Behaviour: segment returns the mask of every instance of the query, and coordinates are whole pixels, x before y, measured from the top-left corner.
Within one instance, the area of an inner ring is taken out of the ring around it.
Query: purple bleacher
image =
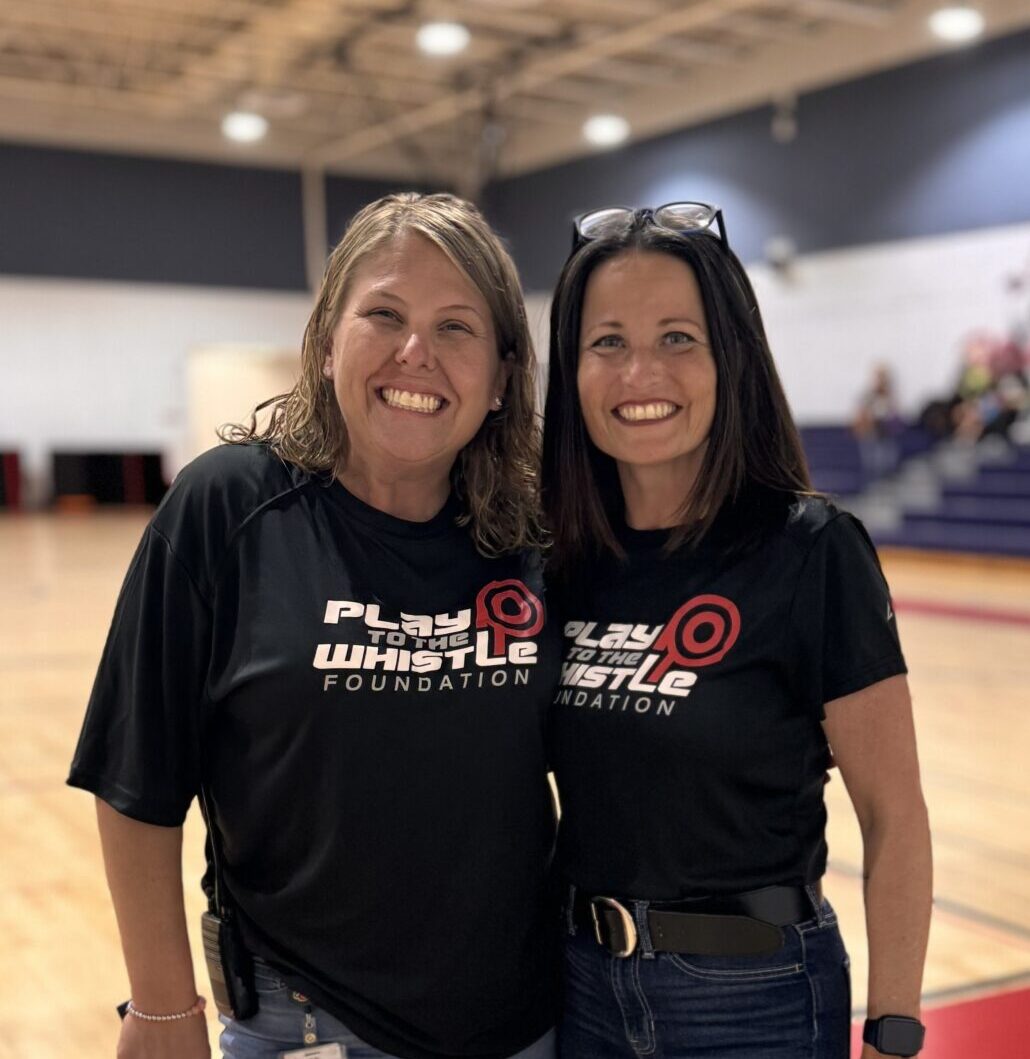
[[[836,496],[850,496],[861,492],[867,482],[859,446],[849,426],[823,424],[800,427],[799,431],[815,490]]]
[[[981,467],[973,480],[945,485],[939,503],[930,511],[904,513],[902,525],[893,531],[873,534],[878,544],[1030,557],[1030,447],[1024,446],[1003,463]]]
[[[1018,499],[1027,497],[1030,492],[1026,476],[1016,474],[1012,475],[1001,475],[981,476],[967,482],[949,483],[944,487],[942,495],[946,497],[976,497],[1002,499]]]
[[[811,474],[814,489],[818,492],[827,494],[831,496],[854,496],[861,492],[866,483],[866,478],[861,469],[851,470],[821,470],[813,467]]]
[[[943,498],[933,511],[906,513],[905,520],[914,522],[937,521],[953,523],[1030,527],[1030,498],[1023,500],[987,498]]]
[[[899,455],[902,460],[927,452],[935,445],[935,438],[919,425],[909,425],[904,428],[898,437]]]
[[[981,523],[973,524],[953,523],[930,520],[911,522],[906,518],[904,527],[888,532],[874,532],[872,536],[877,545],[977,553],[1018,557],[1030,557],[1030,531],[1025,527],[1015,527]]]
[[[1012,471],[1021,471],[1026,472],[1030,471],[1030,445],[1021,445],[1015,447],[1012,454],[1012,459],[1003,465],[999,465],[999,469],[1003,466]]]
[[[848,425],[832,424],[817,424],[799,428],[815,490],[839,497],[853,496],[860,493],[875,480],[864,461],[861,446]],[[933,445],[933,439],[919,426],[905,426],[894,435],[893,440],[897,454],[897,464],[887,471],[895,469],[902,461],[927,450]]]
[[[989,480],[996,478],[1003,478],[1022,479],[1024,483],[1030,483],[1030,465],[1024,466],[1018,463],[1006,463],[995,465],[989,465],[980,468],[979,473],[984,479]]]

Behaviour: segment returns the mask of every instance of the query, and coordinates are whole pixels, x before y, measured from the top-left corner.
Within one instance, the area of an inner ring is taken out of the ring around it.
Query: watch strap
[[[906,1057],[917,1055],[922,1048],[925,1037],[925,1028],[919,1020],[909,1016],[893,1015],[885,1015],[875,1019],[867,1018],[863,1030],[863,1043],[871,1044],[880,1054]]]

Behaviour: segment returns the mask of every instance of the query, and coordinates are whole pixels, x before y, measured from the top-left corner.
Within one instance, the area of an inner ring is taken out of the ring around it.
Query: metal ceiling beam
[[[890,24],[896,13],[894,5],[886,6],[880,4],[864,3],[859,0],[792,0],[792,6],[798,11],[832,20],[877,28]]]
[[[332,165],[391,143],[396,140],[454,120],[487,104],[542,87],[560,78],[576,74],[607,58],[644,50],[654,41],[709,26],[734,13],[766,6],[767,0],[700,0],[688,7],[670,10],[598,37],[583,45],[553,50],[505,78],[498,79],[489,92],[479,87],[456,92],[423,107],[326,143],[313,152],[312,161]]]

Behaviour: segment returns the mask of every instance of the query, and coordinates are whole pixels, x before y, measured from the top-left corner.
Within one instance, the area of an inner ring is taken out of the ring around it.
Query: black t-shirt
[[[826,862],[824,784],[829,755],[822,724],[824,703],[905,671],[889,595],[873,546],[858,521],[821,500],[806,498],[787,508],[757,548],[726,560],[714,541],[664,557],[665,531],[622,533],[629,561],[603,560],[582,594],[564,603],[565,660],[555,706],[553,759],[563,810],[559,840],[560,862],[566,878],[591,894],[662,900],[746,891],[768,885],[811,883],[823,874]]]
[[[224,876],[249,946],[360,1036],[381,1050],[415,1059],[510,1056],[544,1033],[553,1022],[555,890],[550,873],[556,823],[546,777],[545,726],[560,662],[560,630],[545,623],[540,559],[531,553],[486,560],[456,521],[453,500],[428,523],[405,522],[363,504],[338,484],[315,479],[278,459],[263,445],[219,446],[183,470],[143,535],[120,595],[69,779],[133,818],[158,825],[179,826],[203,779],[224,859]]]

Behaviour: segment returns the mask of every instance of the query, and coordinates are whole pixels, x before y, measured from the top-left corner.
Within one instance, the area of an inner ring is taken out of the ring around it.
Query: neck
[[[436,472],[424,468],[386,471],[363,464],[360,460],[351,459],[336,477],[348,491],[373,508],[400,519],[415,522],[427,522],[440,512],[447,500],[450,490],[449,470]]]
[[[682,462],[645,465],[618,463],[618,471],[625,507],[626,524],[632,529],[643,530],[671,528],[682,523],[684,516],[684,505],[695,485],[700,465],[699,458],[686,467]]]

